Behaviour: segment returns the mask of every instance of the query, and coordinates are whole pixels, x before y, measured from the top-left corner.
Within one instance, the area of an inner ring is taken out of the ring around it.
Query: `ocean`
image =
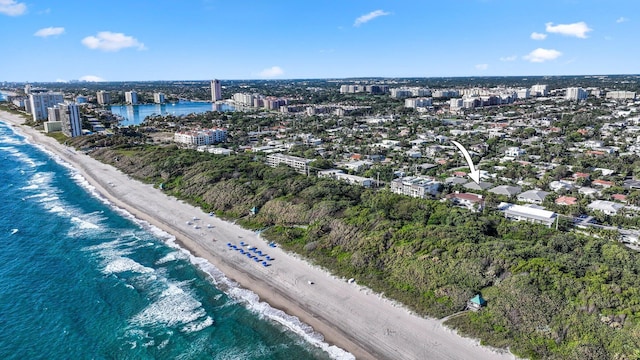
[[[234,111],[234,106],[224,103],[216,103],[193,101],[184,102],[160,104],[123,105],[114,105],[110,107],[110,111],[114,114],[120,116],[124,119],[120,122],[120,126],[139,125],[147,116],[156,115],[173,115],[178,116],[196,113],[203,113],[209,111]]]
[[[176,245],[170,235],[136,219],[102,199],[78,173],[38,146],[28,143],[9,126],[0,121],[0,215],[0,280],[0,358],[5,359],[352,359],[350,354],[323,342],[318,334],[297,319],[258,301],[256,295],[237,286],[206,261],[191,256]]]

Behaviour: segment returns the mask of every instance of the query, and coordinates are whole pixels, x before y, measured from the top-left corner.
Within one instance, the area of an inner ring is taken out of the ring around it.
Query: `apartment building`
[[[395,179],[391,182],[390,186],[393,193],[420,198],[425,198],[436,195],[441,187],[441,183],[438,182],[431,178],[409,176],[401,178]]]
[[[52,107],[64,101],[62,93],[47,92],[43,93],[33,93],[33,92],[29,95],[30,111],[33,117],[33,120],[37,122],[46,120],[48,116],[48,108]]]
[[[110,93],[107,92],[103,90],[101,90],[97,92],[97,101],[99,105],[109,105],[111,102],[111,98]]]
[[[308,174],[309,169],[309,165],[313,160],[277,153],[275,154],[271,154],[267,156],[267,165],[272,167],[276,167],[281,164],[285,164],[293,168],[298,172],[302,174]]]
[[[174,141],[178,143],[200,146],[205,145],[209,145],[226,141],[227,137],[227,130],[223,128],[211,128],[213,129],[199,130],[195,130],[176,132],[174,135]]]

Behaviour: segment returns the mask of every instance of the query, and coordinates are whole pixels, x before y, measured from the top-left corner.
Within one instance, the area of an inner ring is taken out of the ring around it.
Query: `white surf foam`
[[[172,251],[174,252],[169,253],[160,259],[156,261],[155,265],[161,265],[178,260],[184,260],[188,258],[181,252],[177,251]]]
[[[197,331],[213,324],[213,321],[207,325],[209,317],[199,301],[194,298],[190,293],[185,291],[181,288],[176,283],[168,282],[167,287],[161,294],[157,300],[149,305],[143,310],[130,319],[130,324],[137,326],[151,326],[180,327],[182,332],[190,332]]]
[[[71,221],[76,224],[77,227],[81,229],[98,229],[101,227],[89,221],[87,221],[75,216],[71,218]]]
[[[0,143],[11,145],[22,145],[26,142],[22,139],[18,139],[8,134],[3,134],[0,138]]]
[[[297,317],[289,315],[282,311],[271,307],[268,303],[260,301],[258,295],[251,291],[240,287],[238,284],[228,278],[218,269],[206,260],[189,254],[193,264],[197,266],[211,276],[211,280],[222,290],[232,298],[244,303],[247,308],[262,316],[279,323],[284,327],[297,334],[309,343],[327,352],[332,359],[341,360],[352,360],[356,358],[350,353],[336,346],[324,342],[324,338],[321,334],[314,331],[312,327],[301,321]]]
[[[212,318],[208,316],[206,316],[204,320],[198,321],[193,322],[186,325],[181,328],[181,331],[185,333],[191,333],[200,331],[212,325],[213,325],[214,322]]]
[[[121,257],[109,261],[103,269],[104,274],[120,273],[128,271],[132,272],[141,273],[153,273],[154,269],[146,267],[135,261],[129,258]]]

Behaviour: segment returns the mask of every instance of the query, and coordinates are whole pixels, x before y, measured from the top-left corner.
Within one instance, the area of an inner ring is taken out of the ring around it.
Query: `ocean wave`
[[[103,273],[108,274],[127,272],[128,271],[138,273],[153,273],[154,269],[146,267],[139,263],[129,258],[124,257],[120,257],[109,261],[103,269]]]
[[[25,144],[25,143],[24,139],[19,139],[14,136],[13,133],[2,133],[0,136],[0,143],[4,144],[15,145],[21,145]]]
[[[25,154],[18,149],[14,147],[2,147],[0,150],[6,151],[10,155],[23,164],[31,168],[34,168],[46,164],[45,162],[37,161],[29,156]],[[0,137],[0,143],[8,144],[3,140],[7,139]],[[14,145],[20,145],[20,143],[14,143]]]
[[[189,333],[198,332],[204,329],[209,327],[214,324],[214,320],[210,317],[206,316],[204,320],[200,321],[196,321],[188,324],[182,327],[181,330],[184,333]]]
[[[182,252],[178,251],[174,251],[169,253],[160,259],[155,262],[155,265],[161,265],[178,260],[185,260],[188,258]]]
[[[188,292],[181,288],[175,283],[168,282],[167,287],[161,294],[158,299],[149,305],[139,313],[132,317],[129,321],[131,325],[140,327],[147,326],[180,327],[181,331],[186,332],[192,332],[199,328],[204,329],[212,324],[206,325],[208,316],[201,303],[197,300]]]
[[[40,198],[45,198],[51,196],[51,194],[47,192],[43,192],[35,194],[26,196],[25,199]],[[32,190],[37,188],[38,187],[27,186],[29,187],[24,187],[20,189],[22,190]]]
[[[38,186],[38,188],[49,187],[51,186],[53,179],[55,174],[52,172],[37,172],[39,173],[36,173],[28,180],[28,184]]]
[[[305,323],[295,316],[291,316],[280,310],[271,307],[268,303],[260,301],[258,295],[251,291],[243,288],[229,278],[217,268],[205,259],[191,255],[187,250],[182,250],[189,254],[192,263],[209,275],[216,286],[234,299],[245,304],[247,308],[257,314],[280,324],[284,327],[297,334],[309,343],[325,351],[332,359],[341,360],[352,360],[356,358],[350,353],[338,347],[324,342],[324,337],[319,333],[314,331],[312,327]]]

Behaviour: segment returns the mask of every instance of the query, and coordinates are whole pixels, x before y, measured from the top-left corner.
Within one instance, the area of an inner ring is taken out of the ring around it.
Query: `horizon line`
[[[149,80],[116,80],[94,81],[78,80],[74,79],[67,81],[16,81],[2,80],[1,83],[34,84],[40,83],[45,84],[53,84],[102,83],[144,82],[176,82],[180,81],[201,82],[208,82],[212,80],[229,81],[262,81],[266,82],[277,81],[294,81],[317,80],[347,80],[370,79],[444,79],[451,78],[455,79],[472,78],[523,78],[532,77],[536,78],[555,77],[593,77],[626,76],[633,76],[640,77],[640,73],[633,74],[630,73],[626,74],[581,74],[549,75],[469,75],[465,76],[461,75],[457,76],[408,76],[404,77],[394,76],[368,76],[346,77],[320,77],[316,78],[312,77],[306,78],[275,78],[265,79],[261,78],[247,79],[223,79],[219,78],[201,79],[175,79],[169,80],[165,79]]]

